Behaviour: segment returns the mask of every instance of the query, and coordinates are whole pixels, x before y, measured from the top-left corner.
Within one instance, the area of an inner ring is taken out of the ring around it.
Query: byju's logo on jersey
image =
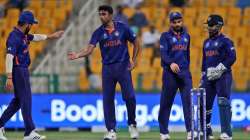
[[[109,38],[108,37],[108,36],[105,32],[103,35],[104,40],[105,39]]]

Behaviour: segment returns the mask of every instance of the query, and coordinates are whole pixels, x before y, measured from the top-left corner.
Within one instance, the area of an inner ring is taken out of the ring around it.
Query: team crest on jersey
[[[188,42],[188,39],[186,38],[184,38],[184,42]]]
[[[214,46],[218,46],[218,42],[216,41],[214,44]]]
[[[105,33],[104,32],[103,38],[106,39],[108,38],[107,34]]]
[[[115,33],[115,36],[119,36],[119,32],[117,30]]]
[[[172,39],[173,43],[177,42],[177,40],[174,36]]]

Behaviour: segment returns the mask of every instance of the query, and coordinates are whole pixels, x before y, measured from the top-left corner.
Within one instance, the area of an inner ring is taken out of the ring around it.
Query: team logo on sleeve
[[[211,45],[210,44],[208,41],[205,45],[205,48],[207,48]]]

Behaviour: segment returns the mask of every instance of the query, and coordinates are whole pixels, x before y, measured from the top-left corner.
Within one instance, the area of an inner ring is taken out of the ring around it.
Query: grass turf
[[[72,132],[55,132],[52,131],[48,132],[41,132],[39,133],[47,136],[47,140],[102,140],[103,136],[103,133],[93,133],[84,131]],[[159,132],[155,131],[153,132],[148,132],[140,133],[140,137],[139,140],[159,140]],[[246,133],[239,131],[232,133],[234,134],[233,139],[236,140],[250,140],[250,133]],[[10,131],[6,133],[6,135],[8,138],[8,140],[22,140],[23,138],[23,132],[10,132]],[[170,135],[173,140],[185,140],[186,136],[186,134],[184,133],[178,132],[172,133],[170,133]],[[118,132],[118,140],[130,140],[128,132],[122,131],[123,132]],[[220,133],[215,133],[215,137],[218,138],[219,134]]]

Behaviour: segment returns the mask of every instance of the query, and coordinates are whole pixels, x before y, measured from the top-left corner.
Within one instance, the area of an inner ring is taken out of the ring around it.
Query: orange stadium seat
[[[220,5],[220,0],[209,0],[205,1],[208,2],[206,4],[207,6],[212,8],[216,7]]]
[[[79,84],[80,90],[84,91],[89,90],[89,82],[87,77],[86,72],[84,68],[82,68],[80,69],[79,80]]]
[[[216,14],[222,15],[221,16],[225,19],[223,20],[227,19],[227,9],[224,7],[216,7],[215,9],[214,7],[213,13]]]
[[[123,10],[123,11],[125,15],[129,18],[130,18],[134,15],[135,11],[135,9],[134,8],[130,8],[128,7]]]
[[[19,9],[15,8],[10,8],[12,9],[8,9],[7,12],[7,16],[8,18],[19,17],[20,12]]]
[[[228,11],[228,17],[232,18],[237,17],[241,17],[241,8],[235,7],[230,7]]]

